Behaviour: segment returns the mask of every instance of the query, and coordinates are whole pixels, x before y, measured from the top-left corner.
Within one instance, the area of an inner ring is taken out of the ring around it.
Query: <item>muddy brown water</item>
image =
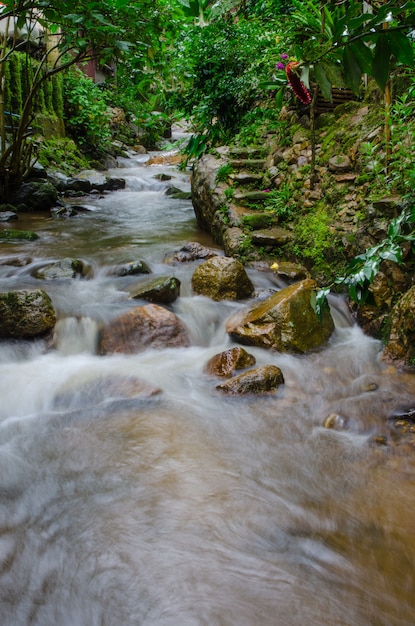
[[[215,382],[202,372],[207,359],[231,345],[225,331],[226,319],[246,303],[214,302],[192,295],[190,280],[196,264],[168,267],[162,260],[188,240],[212,243],[197,228],[191,203],[164,195],[168,183],[188,190],[188,176],[166,167],[146,167],[144,157],[121,160],[115,174],[127,178],[126,190],[83,198],[87,210],[68,220],[36,215],[20,219],[17,227],[34,229],[41,237],[33,242],[0,244],[0,290],[42,287],[50,294],[57,310],[56,350],[46,352],[43,341],[0,343],[0,624],[7,626],[407,626],[415,623],[414,567],[415,559],[415,452],[410,433],[401,438],[392,436],[388,416],[415,407],[415,377],[381,364],[381,345],[348,321],[340,302],[333,304],[337,332],[324,350],[301,357],[250,349],[259,365],[272,363],[282,368],[286,384],[275,394],[264,397],[227,398],[215,391]],[[115,265],[139,258],[147,261],[154,274],[174,274],[182,281],[181,296],[172,307],[188,327],[192,346],[182,349],[150,350],[140,354],[99,357],[95,352],[98,324],[139,303],[128,300],[127,287],[139,278],[116,278],[110,271]],[[83,259],[89,269],[87,279],[44,281],[34,278],[35,269],[67,256]],[[137,378],[162,391],[150,398],[129,393],[127,381]],[[249,272],[258,290],[274,286],[263,273]],[[163,170],[174,179],[164,184],[153,177]],[[329,415],[335,428],[322,427]]]

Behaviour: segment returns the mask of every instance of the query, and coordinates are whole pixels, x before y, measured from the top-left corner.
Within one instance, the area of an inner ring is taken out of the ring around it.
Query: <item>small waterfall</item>
[[[83,317],[79,318],[73,317],[67,317],[58,321],[55,326],[54,335],[54,341],[57,351],[63,356],[67,356],[74,355],[86,352],[92,354],[96,353],[98,337],[98,325],[96,321],[88,317]]]

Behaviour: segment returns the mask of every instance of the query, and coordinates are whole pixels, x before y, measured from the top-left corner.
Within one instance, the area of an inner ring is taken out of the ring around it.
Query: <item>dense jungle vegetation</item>
[[[0,15],[2,38],[0,57],[0,194],[5,201],[9,189],[23,182],[35,160],[82,165],[84,157],[97,159],[111,149],[113,134],[111,111],[115,106],[124,111],[126,123],[120,131],[122,141],[129,142],[128,123],[133,123],[140,133],[140,142],[148,148],[157,147],[171,124],[184,119],[193,134],[181,147],[189,163],[220,144],[260,145],[269,132],[279,133],[282,142],[290,136],[287,121],[280,118],[281,107],[308,108],[312,133],[318,95],[330,102],[333,87],[348,89],[359,99],[373,99],[384,129],[382,140],[365,144],[368,184],[405,197],[409,208],[391,228],[386,242],[354,264],[349,282],[356,298],[375,274],[382,259],[400,260],[402,240],[412,240],[415,165],[412,157],[415,135],[415,3],[410,1],[352,0],[142,0],[64,1],[50,0],[6,0]],[[39,113],[51,118],[64,118],[67,134],[66,140],[40,141],[34,130]],[[97,86],[79,69],[92,58],[114,70]],[[273,190],[273,200],[278,210],[289,210],[289,198],[284,198],[285,189]]]

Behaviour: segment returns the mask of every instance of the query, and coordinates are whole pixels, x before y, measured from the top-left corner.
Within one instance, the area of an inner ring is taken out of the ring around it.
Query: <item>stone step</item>
[[[234,200],[242,205],[250,203],[261,202],[265,202],[269,197],[269,192],[263,191],[247,191],[243,192],[238,190],[234,195]]]
[[[229,177],[232,181],[240,185],[261,184],[263,179],[263,174],[252,172],[237,172],[239,173],[231,174]]]
[[[259,170],[263,170],[265,167],[265,163],[266,163],[265,159],[237,159],[229,161],[234,169],[240,169],[255,170],[255,171]]]
[[[261,159],[267,155],[267,150],[262,146],[252,146],[250,147],[231,147],[229,151],[229,155],[237,159]]]
[[[268,212],[255,211],[248,214],[242,215],[241,223],[245,226],[254,231],[259,230],[266,229],[272,226],[275,226],[278,222],[278,217],[273,213],[268,211]]]
[[[259,246],[267,246],[278,247],[283,245],[287,243],[292,240],[293,236],[291,232],[285,229],[278,227],[273,227],[273,228],[262,230],[256,230],[251,233],[251,240],[254,245]]]

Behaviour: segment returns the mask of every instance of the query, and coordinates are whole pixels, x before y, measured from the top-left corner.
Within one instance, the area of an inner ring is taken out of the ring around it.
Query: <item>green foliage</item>
[[[227,163],[219,168],[216,175],[216,182],[227,182],[227,181],[229,177],[233,172],[233,168],[231,164]]]
[[[390,113],[390,121],[393,144],[393,148],[389,164],[387,179],[389,185],[392,190],[407,196],[414,197],[415,193],[415,164],[413,159],[413,155],[415,148],[415,77],[412,77],[410,86],[407,91],[397,98],[393,104]]]
[[[332,219],[324,205],[316,206],[314,212],[301,215],[294,225],[294,252],[299,259],[312,262],[313,266],[317,272],[322,271],[327,271],[327,263],[326,252],[333,244],[333,236],[330,227]]]
[[[68,175],[72,175],[76,172],[83,169],[87,169],[89,165],[84,155],[79,150],[77,146],[73,140],[66,138],[55,138],[42,141],[38,150],[38,160],[41,165],[46,168],[56,168]]]
[[[227,187],[224,192],[225,197],[229,203],[232,200],[235,194],[235,191],[233,187]]]
[[[372,197],[377,197],[387,191],[394,194],[399,194],[409,198],[414,196],[415,184],[415,166],[413,158],[413,154],[415,147],[415,78],[410,76],[405,91],[400,95],[396,97],[389,110],[389,118],[388,122],[390,126],[392,142],[392,148],[388,165],[385,161],[385,143],[377,138],[369,142],[360,143],[360,158],[362,172],[358,178],[359,183],[367,182],[369,186],[369,192]]]
[[[413,40],[409,37],[415,22],[415,3],[402,3],[395,0],[379,5],[372,5],[372,13],[365,12],[361,1],[355,0],[345,3],[327,3],[322,5],[315,0],[293,0],[294,10],[292,17],[294,25],[293,36],[295,56],[302,61],[304,67],[312,70],[315,78],[324,96],[331,98],[331,86],[333,82],[330,72],[340,63],[345,81],[352,90],[359,93],[362,74],[373,76],[383,91],[391,73],[392,65],[397,63],[410,67],[414,66]]]
[[[272,95],[268,96],[266,102],[261,102],[261,106],[255,107],[244,114],[236,133],[233,138],[233,143],[242,146],[247,146],[256,145],[262,143],[266,134],[276,130],[281,131],[281,135],[286,137],[288,135],[285,132],[286,123],[281,121],[279,117],[279,111],[275,106]]]
[[[269,75],[273,62],[273,40],[275,43],[275,32],[266,30],[255,20],[248,22],[242,19],[237,22],[225,19],[221,19],[212,22],[204,28],[192,28],[185,30],[178,42],[178,65],[182,64],[186,69],[188,83],[176,100],[176,106],[191,118],[196,134],[203,137],[207,148],[220,141],[226,141],[239,129],[243,116],[253,107],[261,93],[259,81]]]
[[[369,288],[379,270],[381,263],[386,260],[401,264],[403,259],[401,244],[406,242],[415,243],[415,230],[412,226],[415,222],[415,206],[410,209],[405,209],[398,217],[393,219],[389,225],[387,237],[377,245],[370,248],[363,254],[354,257],[347,267],[344,276],[339,277],[329,286],[319,290],[316,294],[314,306],[317,314],[321,315],[328,294],[334,285],[346,285],[351,299],[360,304],[364,304],[370,295]],[[408,229],[409,233],[405,234]]]
[[[39,61],[33,58],[28,59],[26,54],[19,52],[14,52],[4,64],[4,102],[6,111],[19,115],[22,114],[24,104],[28,97],[35,73],[39,69],[40,65]],[[34,111],[56,117],[62,118],[63,114],[63,106],[62,83],[61,77],[57,75],[50,81],[45,81],[40,85],[33,103],[33,107]]]
[[[101,91],[96,85],[77,68],[74,68],[64,76],[65,123],[68,131],[84,151],[100,153],[107,148],[110,136],[110,130],[108,108]]]
[[[281,220],[288,220],[294,217],[296,206],[293,196],[293,188],[287,183],[282,183],[278,189],[272,190],[268,193],[267,198],[264,203],[264,209],[271,212]]]

